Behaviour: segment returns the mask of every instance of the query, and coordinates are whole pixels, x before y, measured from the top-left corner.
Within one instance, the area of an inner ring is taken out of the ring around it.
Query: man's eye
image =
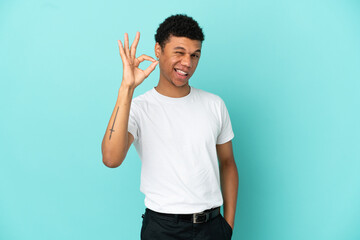
[[[174,52],[178,54],[183,54],[183,52]]]
[[[198,58],[200,57],[197,55],[192,55],[193,57]]]

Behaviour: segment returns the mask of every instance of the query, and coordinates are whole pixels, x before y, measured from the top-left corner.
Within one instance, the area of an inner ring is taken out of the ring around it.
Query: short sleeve
[[[138,120],[139,122],[137,111],[138,105],[137,107],[136,103],[132,102],[131,104],[129,117],[128,126],[128,132],[129,132],[133,135],[134,139],[135,140],[133,141],[138,140]]]
[[[219,135],[218,135],[216,144],[222,144],[227,142],[233,139],[234,135],[230,118],[228,111],[223,100],[221,98],[220,105],[221,123],[221,129]]]

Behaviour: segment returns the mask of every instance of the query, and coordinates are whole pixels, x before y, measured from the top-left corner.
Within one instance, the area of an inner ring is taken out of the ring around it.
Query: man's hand
[[[155,59],[151,57],[144,54],[137,58],[136,57],[136,50],[140,37],[140,33],[137,31],[135,39],[129,49],[129,42],[128,35],[129,34],[125,33],[125,37],[124,48],[122,42],[118,40],[119,49],[123,64],[123,77],[121,85],[134,89],[143,82],[145,78],[147,78],[150,74],[155,68],[158,63]],[[144,70],[138,68],[140,63],[145,60],[147,60],[152,62],[150,66]]]

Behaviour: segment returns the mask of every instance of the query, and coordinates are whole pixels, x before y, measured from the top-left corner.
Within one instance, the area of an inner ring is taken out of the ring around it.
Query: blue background
[[[159,24],[171,14],[186,13],[197,20],[205,33],[202,56],[197,70],[189,84],[223,97],[229,111],[235,134],[233,143],[240,181],[234,240],[355,240],[360,239],[360,112],[360,2],[355,0],[331,1],[286,1],[282,0],[198,1],[191,0],[177,1],[95,1],[1,0],[0,5],[0,129],[1,133],[0,146],[0,240],[139,239],[145,196],[139,191],[141,163],[133,145],[122,167],[111,169],[103,165],[101,155],[101,142],[115,104],[122,74],[122,65],[117,43],[128,32],[132,41],[137,30],[142,32],[137,54],[145,53],[154,57],[154,34]],[[135,97],[157,85],[159,74],[158,69],[135,90]]]

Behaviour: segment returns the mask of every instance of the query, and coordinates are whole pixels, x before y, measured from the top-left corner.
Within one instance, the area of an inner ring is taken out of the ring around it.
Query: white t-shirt
[[[190,93],[184,97],[178,98],[172,98],[161,94],[154,88],[134,98],[131,103],[128,130],[134,137],[134,145],[142,162],[140,191],[145,194],[145,206],[155,211],[165,213],[194,213],[222,205],[223,201],[220,186],[219,168],[216,149],[216,144],[222,144],[231,140],[234,136],[229,115],[224,102],[219,96],[202,90],[191,87]]]

